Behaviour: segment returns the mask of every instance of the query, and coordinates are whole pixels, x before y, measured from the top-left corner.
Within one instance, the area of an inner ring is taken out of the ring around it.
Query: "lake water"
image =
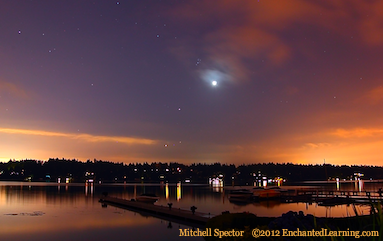
[[[197,206],[197,211],[220,215],[223,211],[238,212],[250,212],[260,216],[276,217],[288,211],[302,211],[306,214],[321,216],[343,217],[355,214],[351,206],[343,205],[332,207],[323,207],[316,204],[296,203],[281,203],[277,201],[269,201],[247,204],[238,204],[229,202],[227,189],[196,185],[172,185],[112,184],[108,185],[86,184],[29,183],[23,182],[0,182],[0,241],[23,240],[49,241],[86,240],[156,240],[160,241],[171,240],[204,240],[200,237],[179,237],[179,228],[189,228],[189,227],[148,216],[144,216],[134,212],[114,207],[109,205],[104,209],[98,201],[103,192],[108,192],[108,196],[130,199],[142,193],[154,193],[161,198],[156,204],[167,206],[168,202],[173,202],[173,208],[179,208],[189,210],[192,205]],[[360,213],[369,211],[367,207],[360,206],[356,207]],[[363,188],[378,189],[378,185],[374,184]],[[355,186],[351,184],[343,188],[354,190]]]

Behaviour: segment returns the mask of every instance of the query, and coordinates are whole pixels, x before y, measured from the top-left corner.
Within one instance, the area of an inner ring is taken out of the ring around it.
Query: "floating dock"
[[[185,223],[195,224],[200,226],[204,226],[211,217],[212,215],[208,213],[203,213],[195,211],[194,214],[190,211],[177,208],[173,207],[171,208],[163,206],[160,206],[149,203],[135,201],[111,197],[101,197],[100,200],[101,203],[108,204],[119,207],[128,209],[129,210],[142,212],[159,218],[163,218],[167,220],[171,220],[177,222],[177,221]]]

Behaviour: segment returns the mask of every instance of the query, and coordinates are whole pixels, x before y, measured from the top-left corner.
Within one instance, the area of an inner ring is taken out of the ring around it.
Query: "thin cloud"
[[[381,86],[374,88],[366,92],[362,97],[357,100],[359,102],[365,103],[373,105],[381,103],[383,100],[383,87]]]
[[[18,98],[26,99],[29,97],[25,90],[21,87],[15,84],[1,80],[0,81],[0,93],[2,94],[7,93]]]
[[[129,137],[111,136],[101,136],[86,134],[75,134],[71,133],[53,132],[38,130],[17,129],[5,128],[0,128],[0,133],[13,134],[32,135],[50,137],[62,137],[81,140],[88,142],[116,142],[128,145],[152,145],[158,142],[155,140],[140,138]]]
[[[330,135],[343,138],[351,138],[355,137],[360,138],[364,137],[381,136],[383,133],[383,129],[379,128],[355,128],[353,129],[337,129],[329,133]]]
[[[311,149],[313,149],[327,147],[331,146],[331,144],[327,143],[307,143],[303,146]]]
[[[205,63],[204,70],[211,70],[216,64],[227,66],[227,73],[232,79],[238,82],[248,81],[254,68],[254,64],[264,60],[271,67],[279,66],[286,63],[299,53],[305,56],[310,56],[309,52],[314,52],[318,50],[302,47],[301,41],[286,41],[286,33],[290,31],[302,32],[300,28],[306,27],[324,29],[332,32],[341,38],[348,39],[353,38],[355,44],[364,44],[370,46],[375,46],[383,44],[383,16],[381,12],[383,2],[375,1],[346,0],[342,1],[306,1],[302,0],[278,1],[264,1],[244,0],[238,5],[238,1],[229,0],[201,1],[197,3],[186,3],[179,7],[172,10],[172,15],[179,19],[186,21],[191,33],[195,33],[194,29],[198,28],[208,22],[210,27],[201,32],[201,37],[203,45],[201,49],[197,51],[190,45],[190,53],[204,51],[205,59],[201,60]],[[344,28],[346,22],[352,29],[352,37],[349,28]]]

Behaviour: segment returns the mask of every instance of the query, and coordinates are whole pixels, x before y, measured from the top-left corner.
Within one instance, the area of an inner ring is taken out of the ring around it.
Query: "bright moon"
[[[212,81],[212,85],[215,86],[217,85],[217,81],[213,80],[215,81]]]

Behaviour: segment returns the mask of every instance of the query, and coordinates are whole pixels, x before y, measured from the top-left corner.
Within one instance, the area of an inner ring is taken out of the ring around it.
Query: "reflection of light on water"
[[[177,183],[177,187],[176,196],[177,201],[179,201],[181,198],[181,183],[179,183],[181,182]]]
[[[132,234],[132,240],[140,240],[141,236],[135,234],[136,229],[142,227],[142,229],[153,230],[160,235],[164,235],[159,231],[161,227],[153,226],[153,219],[149,219],[138,215],[134,217],[134,213],[116,210],[121,213],[117,216],[113,209],[109,208],[100,213],[101,205],[94,203],[84,196],[84,190],[75,188],[71,185],[70,195],[56,193],[57,184],[52,185],[41,183],[33,183],[30,191],[27,185],[19,186],[11,185],[3,187],[0,182],[0,205],[4,209],[1,214],[1,240],[25,240],[36,239],[45,241],[52,240],[60,240],[60,236],[70,240],[76,239],[78,232],[100,233],[103,236],[124,226],[124,232],[116,232],[112,234],[115,239],[124,239],[126,234],[126,229],[131,230],[127,233]],[[57,217],[60,217],[61,222],[57,222]],[[166,237],[169,241],[172,237]],[[88,185],[89,189],[93,186]],[[75,206],[76,211],[72,210]],[[120,188],[118,192],[122,192]],[[145,239],[149,239],[148,235]]]
[[[5,188],[1,186],[0,187],[0,205],[2,205],[2,206],[6,204],[7,199],[6,198],[6,193],[7,195]]]
[[[94,187],[93,183],[91,183],[85,182],[85,196],[87,196],[90,188],[90,192],[91,196],[93,196],[94,188]]]
[[[359,188],[359,192],[361,192],[363,188],[363,180],[359,180],[358,182]]]
[[[165,195],[167,201],[169,198],[169,190],[168,183],[166,183],[165,188]]]
[[[214,187],[213,185],[213,190],[212,188],[213,192],[218,192],[222,193],[223,192],[223,188],[221,187]]]
[[[338,192],[340,188],[340,185],[339,178],[336,178],[336,188]]]

